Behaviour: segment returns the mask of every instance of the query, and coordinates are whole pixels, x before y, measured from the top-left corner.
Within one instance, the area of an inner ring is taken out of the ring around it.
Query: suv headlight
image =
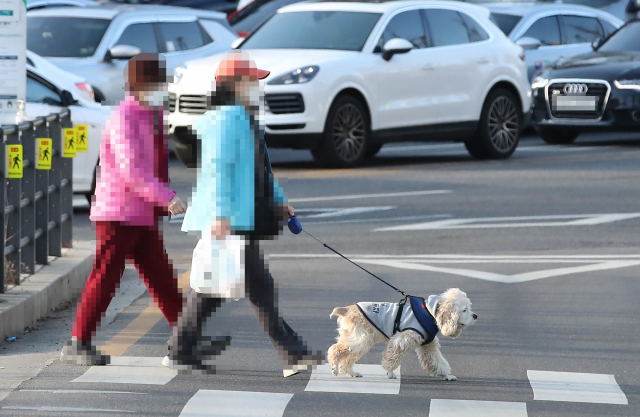
[[[279,85],[300,84],[308,82],[312,80],[316,75],[319,71],[319,66],[307,66],[305,67],[301,67],[295,70],[278,77],[268,82],[267,84],[272,85]]]
[[[616,80],[614,81],[614,85],[619,89],[625,89],[640,90],[640,79],[629,79],[625,80]]]
[[[174,84],[178,84],[181,81],[182,77],[186,72],[187,67],[186,66],[185,64],[178,66],[175,68]]]
[[[540,76],[536,76],[538,77],[535,77],[531,86],[532,89],[538,89],[543,88],[548,84],[549,80],[549,79]]]

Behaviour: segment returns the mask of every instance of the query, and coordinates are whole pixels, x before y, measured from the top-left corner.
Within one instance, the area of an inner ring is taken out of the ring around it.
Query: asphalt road
[[[176,376],[159,365],[170,329],[149,300],[134,271],[128,269],[111,311],[96,340],[119,355],[109,367],[98,369],[64,365],[57,359],[60,344],[70,337],[71,309],[55,313],[33,331],[0,346],[0,379],[20,366],[32,366],[34,376],[12,391],[0,404],[1,416],[311,416],[384,416],[389,415],[446,417],[640,416],[640,310],[638,306],[640,262],[639,231],[640,135],[584,135],[573,146],[549,146],[533,136],[525,138],[512,158],[505,161],[477,161],[468,156],[461,144],[400,144],[387,147],[367,166],[354,170],[325,170],[315,167],[306,151],[272,150],[276,172],[306,230],[408,293],[425,297],[456,286],[468,294],[480,319],[456,340],[441,337],[442,351],[459,380],[452,383],[426,376],[413,353],[404,358],[397,382],[380,375],[381,345],[361,358],[363,380],[305,372],[284,380],[277,354],[258,326],[247,300],[231,301],[208,327],[208,332],[231,331],[232,349],[217,361],[228,372],[212,376]],[[304,235],[293,236],[287,229],[278,240],[265,244],[271,270],[277,281],[282,314],[313,348],[326,350],[337,336],[335,319],[327,317],[333,308],[361,301],[399,301],[396,293]],[[196,237],[179,232],[180,223],[165,222],[166,245],[180,276],[188,270]],[[187,199],[196,174],[175,163],[171,167],[172,185]],[[92,239],[87,209],[76,209],[75,238]]]

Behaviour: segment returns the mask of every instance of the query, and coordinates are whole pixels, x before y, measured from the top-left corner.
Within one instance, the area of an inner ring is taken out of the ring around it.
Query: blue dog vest
[[[439,330],[435,318],[435,313],[439,297],[433,294],[426,302],[424,298],[410,296],[408,303],[401,305],[398,303],[389,303],[363,302],[357,303],[357,305],[367,320],[389,339],[397,332],[408,330],[412,330],[420,334],[424,338],[423,346],[434,340]]]

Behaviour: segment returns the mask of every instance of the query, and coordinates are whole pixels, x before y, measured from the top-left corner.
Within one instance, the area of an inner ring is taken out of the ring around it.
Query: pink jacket
[[[93,221],[116,221],[139,226],[152,226],[155,222],[154,207],[167,207],[176,192],[169,189],[168,184],[158,179],[154,174],[156,158],[154,151],[154,116],[151,110],[142,106],[132,97],[128,95],[112,113],[106,124],[102,137],[100,152],[100,162],[97,174],[95,196],[92,203],[90,218]],[[166,135],[163,135],[163,153],[168,156],[168,145]]]

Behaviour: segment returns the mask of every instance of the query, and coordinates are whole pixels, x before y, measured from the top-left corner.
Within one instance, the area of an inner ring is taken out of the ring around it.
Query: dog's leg
[[[369,338],[360,339],[355,343],[351,345],[341,361],[339,367],[339,371],[352,377],[363,377],[360,373],[354,371],[353,367],[356,361],[363,355],[370,350],[375,343],[373,338],[369,337]]]
[[[448,381],[454,381],[458,379],[455,376],[451,374],[451,368],[447,360],[443,356],[440,351],[440,345],[437,336],[432,342],[424,346],[419,346],[416,350],[420,364],[432,376],[441,377]]]
[[[391,338],[388,343],[383,356],[382,366],[387,372],[388,379],[396,379],[396,376],[393,371],[398,368],[406,352],[415,348],[420,344],[422,339],[416,332],[408,330],[403,332],[398,333]]]
[[[333,375],[337,376],[339,372],[340,364],[346,357],[350,354],[351,350],[346,344],[339,342],[330,347],[328,351],[327,359],[331,366]]]

